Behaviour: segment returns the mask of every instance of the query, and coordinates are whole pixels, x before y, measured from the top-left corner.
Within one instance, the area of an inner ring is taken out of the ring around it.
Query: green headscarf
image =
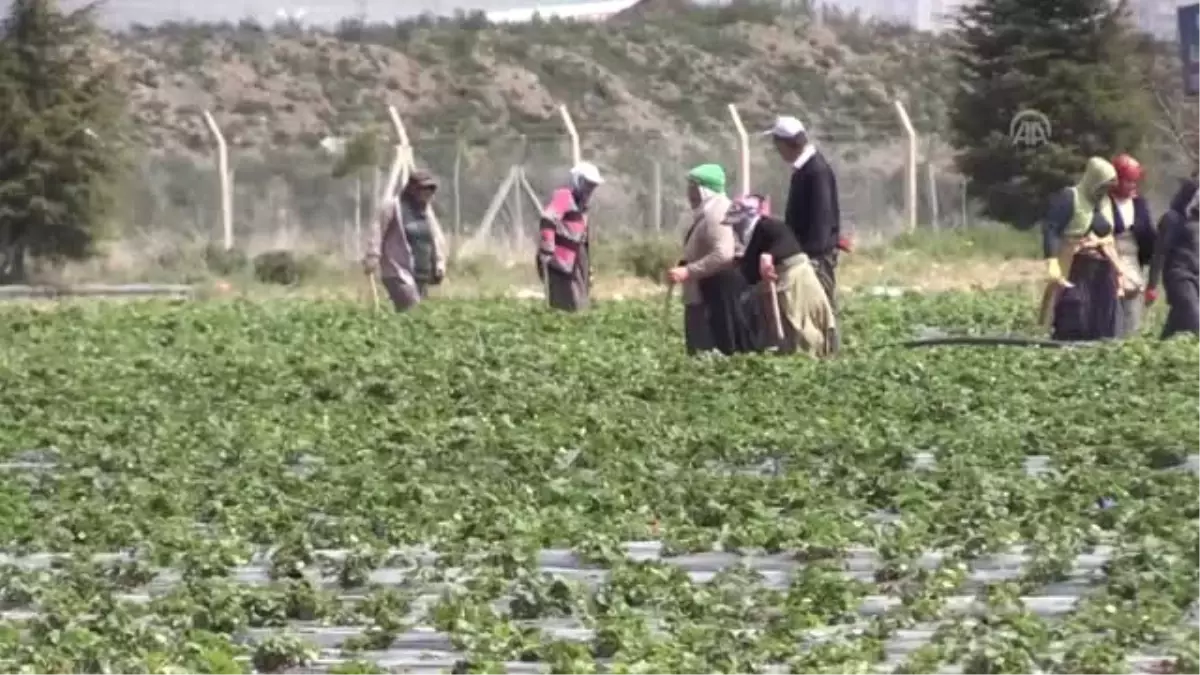
[[[706,188],[711,191],[718,194],[724,194],[726,185],[726,176],[722,167],[717,164],[703,164],[695,167],[690,170],[687,175],[688,180],[694,182],[701,187]]]

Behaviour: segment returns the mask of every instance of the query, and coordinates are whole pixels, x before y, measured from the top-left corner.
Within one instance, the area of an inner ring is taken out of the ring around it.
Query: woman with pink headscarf
[[[755,320],[751,322],[760,348],[773,348],[784,354],[799,353],[818,358],[832,356],[836,349],[837,326],[832,307],[816,271],[789,227],[781,221],[770,217],[764,205],[765,199],[759,195],[749,195],[735,202],[728,215],[741,251],[738,267],[745,281],[750,287],[748,308],[763,307],[766,311],[747,311]]]

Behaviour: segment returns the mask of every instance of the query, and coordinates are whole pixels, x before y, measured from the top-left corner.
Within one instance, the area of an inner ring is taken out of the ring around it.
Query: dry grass
[[[356,264],[342,251],[310,242],[279,240],[255,242],[248,255],[279,249],[289,250],[306,265],[302,282],[291,286],[265,284],[256,280],[248,265],[236,270],[216,269],[206,257],[205,241],[141,237],[110,244],[100,258],[51,271],[42,270],[39,281],[61,285],[85,282],[127,283],[136,282],[196,284],[202,295],[234,295],[266,298],[293,297],[370,301],[370,286]],[[1029,234],[992,230],[961,232],[926,232],[868,246],[841,259],[838,284],[848,292],[880,286],[899,286],[931,292],[951,290],[981,290],[1017,284],[1035,286],[1042,272]],[[541,298],[542,289],[533,268],[532,256],[508,255],[504,257],[484,256],[452,261],[446,282],[434,291],[436,297],[465,298],[508,297]],[[613,244],[596,261],[595,297],[614,300],[654,296],[666,287],[647,278],[656,268],[665,268],[677,253],[673,243],[660,240]]]
[[[925,292],[935,292],[955,290],[986,290],[1002,286],[1038,283],[1043,277],[1043,265],[1038,260],[1010,260],[1004,261],[969,259],[954,261],[932,262],[917,255],[899,255],[883,262],[850,258],[840,271],[840,285],[850,289],[885,285],[902,286]]]

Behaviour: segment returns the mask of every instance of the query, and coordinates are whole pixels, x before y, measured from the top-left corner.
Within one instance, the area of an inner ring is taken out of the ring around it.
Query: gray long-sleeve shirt
[[[446,248],[444,236],[430,206],[420,209],[410,201],[396,196],[386,202],[372,221],[364,234],[363,249],[366,257],[378,258],[381,278],[399,278],[409,285],[413,284],[431,268],[438,273],[444,273],[446,260]],[[419,263],[414,260],[414,248],[419,250],[430,249],[430,260]],[[410,235],[428,232],[429,241],[415,247],[416,241],[410,241]]]

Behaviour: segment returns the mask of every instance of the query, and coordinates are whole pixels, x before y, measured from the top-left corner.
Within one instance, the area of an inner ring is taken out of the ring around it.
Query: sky
[[[456,9],[485,11],[541,5],[571,4],[582,0],[104,0],[101,12],[105,25],[126,26],[135,22],[150,25],[167,21],[191,20],[204,22],[231,21],[252,17],[263,23],[273,22],[281,10],[289,13],[303,10],[306,23],[333,25],[343,19],[365,14],[370,22],[390,22],[398,18],[413,17],[428,11],[440,15],[452,15]],[[64,8],[83,4],[82,0],[59,0]],[[6,10],[11,0],[0,0],[0,7]]]
[[[109,26],[127,26],[135,22],[148,25],[169,21],[234,21],[252,17],[262,23],[272,23],[283,11],[291,14],[302,10],[305,22],[333,26],[343,19],[365,14],[369,22],[390,22],[399,18],[414,17],[426,12],[448,16],[459,10],[481,10],[486,11],[537,6],[573,4],[592,0],[102,0],[102,21]],[[822,0],[824,4],[850,9],[858,9],[874,15],[909,17],[923,9],[927,11],[945,4],[957,4],[963,0]],[[63,7],[83,5],[88,0],[58,0]],[[0,8],[7,8],[11,0],[0,0]],[[695,0],[702,3],[723,2],[727,0]]]

